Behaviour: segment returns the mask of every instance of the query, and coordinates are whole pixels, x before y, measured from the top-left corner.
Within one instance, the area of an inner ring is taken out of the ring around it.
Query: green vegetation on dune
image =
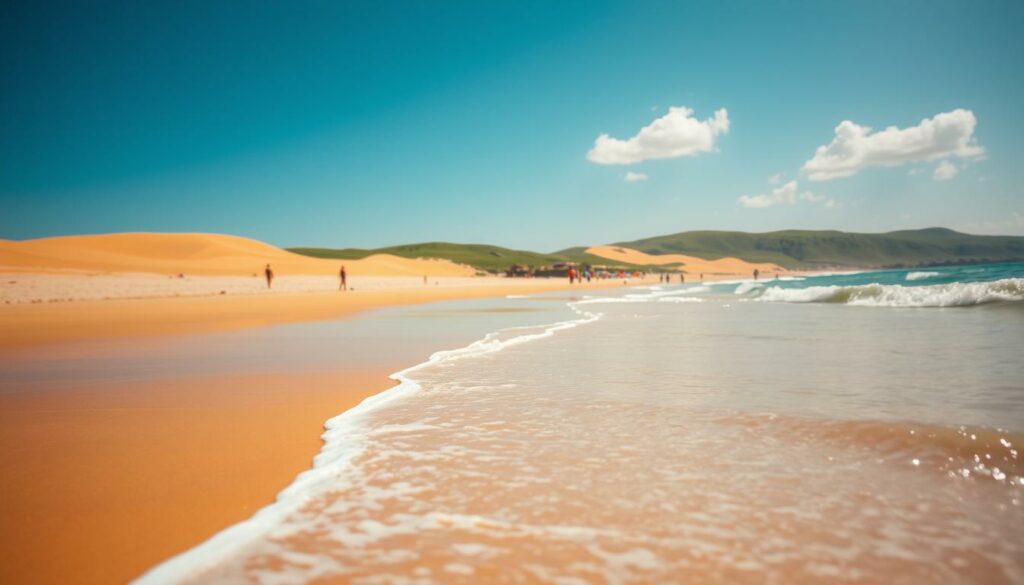
[[[969,235],[942,228],[930,228],[875,234],[863,234],[831,231],[788,230],[761,234],[723,231],[694,231],[614,244],[652,254],[683,254],[708,259],[715,259],[729,256],[752,262],[769,262],[793,269],[833,267],[888,267],[990,262],[1024,261],[1024,237]],[[445,259],[489,272],[501,272],[513,265],[535,268],[566,262],[596,266],[607,265],[629,269],[642,268],[635,265],[617,263],[586,253],[586,248],[577,247],[546,254],[487,245],[430,242],[373,249],[290,248],[292,252],[321,258],[356,259],[379,253],[411,258],[434,258]]]
[[[829,231],[789,230],[757,234],[753,233],[717,231],[694,231],[614,244],[653,254],[679,253],[710,259],[730,256],[753,262],[772,262],[788,268],[809,268],[829,266],[848,267],[900,267],[968,263],[1019,261],[1024,260],[1024,237],[970,235],[943,228],[918,229],[875,234],[865,234]]]
[[[563,262],[594,265],[609,265],[610,261],[600,257],[587,254],[581,248],[568,253],[560,253],[546,254],[479,244],[459,244],[440,242],[429,242],[416,244],[393,246],[375,249],[364,249],[290,248],[289,251],[313,257],[336,259],[359,259],[374,254],[389,254],[409,258],[432,258],[445,259],[493,273],[503,271],[514,265],[536,268]],[[617,262],[616,266],[632,267]]]

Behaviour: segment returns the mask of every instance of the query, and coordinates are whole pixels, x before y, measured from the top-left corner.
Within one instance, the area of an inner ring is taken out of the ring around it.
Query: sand
[[[312,275],[335,276],[343,263],[351,274],[382,276],[473,276],[475,269],[445,260],[410,259],[384,254],[373,255],[359,260],[327,260],[298,255],[265,243],[243,237],[215,234],[160,233],[119,233],[100,235],[52,237],[23,241],[0,240],[0,272],[36,271],[85,273],[151,273],[165,275],[222,275],[245,276],[262,275],[265,265],[269,262],[277,275]]]
[[[409,363],[385,369],[319,373],[262,372],[256,363],[251,370],[228,375],[199,377],[182,372],[180,377],[137,381],[62,381],[45,385],[7,381],[0,396],[0,515],[5,561],[0,566],[0,582],[91,583],[122,582],[256,512],[306,468],[319,449],[323,422],[392,384],[387,375]],[[567,289],[566,279],[514,279],[472,276],[475,270],[446,261],[405,259],[381,255],[346,262],[354,291],[338,293],[335,275],[341,262],[306,258],[245,238],[199,234],[118,234],[44,239],[21,242],[0,241],[0,351],[6,357],[57,355],[68,341],[80,348],[98,340],[242,329],[289,322],[334,319],[376,307]],[[748,274],[757,265],[727,259],[699,264],[709,275]],[[267,291],[257,273],[270,261],[278,274],[273,291]],[[638,262],[640,252],[594,248],[610,259]],[[617,280],[573,286],[578,291],[623,285]],[[652,264],[679,261],[675,256],[642,258]],[[689,271],[699,270],[693,259],[681,256]]]
[[[61,342],[230,330],[264,326],[279,323],[311,321],[338,318],[374,308],[436,301],[535,293],[568,288],[567,281],[560,279],[511,279],[490,277],[475,279],[461,286],[428,285],[419,287],[320,293],[281,293],[261,295],[226,295],[139,299],[85,300],[74,302],[0,305],[0,350],[19,348]],[[581,293],[599,288],[622,286],[620,281],[596,282],[573,287]]]
[[[392,384],[385,370],[320,373],[266,373],[82,385],[76,381],[0,394],[0,520],[4,558],[0,566],[0,583],[117,583],[136,577],[151,566],[254,514],[305,469],[319,450],[323,422]]]
[[[654,265],[661,266],[678,264],[680,269],[693,276],[703,273],[706,280],[751,276],[755,268],[765,275],[789,273],[786,269],[771,263],[754,263],[731,257],[727,257],[711,260],[679,254],[666,254],[652,255],[633,249],[614,246],[596,246],[586,249],[587,253],[616,261],[644,265]]]

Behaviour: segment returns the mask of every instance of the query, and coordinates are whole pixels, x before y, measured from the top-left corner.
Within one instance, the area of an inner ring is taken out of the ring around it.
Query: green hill
[[[929,228],[874,234],[865,234],[830,231],[789,230],[757,234],[753,233],[717,231],[694,231],[614,244],[653,254],[679,253],[710,259],[731,256],[754,262],[773,262],[788,268],[841,267],[903,267],[970,263],[1024,261],[1024,237],[970,235],[943,228]]]
[[[772,262],[787,268],[802,269],[832,267],[901,267],[990,262],[1024,261],[1024,237],[969,235],[942,228],[930,228],[874,234],[865,234],[830,231],[789,230],[765,233],[714,231],[694,231],[614,244],[653,254],[684,254],[709,259],[730,256],[753,262]],[[463,244],[430,242],[373,249],[289,248],[292,252],[321,258],[358,259],[378,252],[411,258],[435,258],[446,259],[490,272],[500,272],[515,264],[536,268],[562,262],[596,265],[610,265],[631,269],[639,266],[618,264],[586,253],[582,246],[551,253],[540,253],[479,244]]]
[[[440,242],[430,242],[370,249],[289,248],[289,251],[313,257],[336,259],[359,259],[374,254],[383,253],[410,258],[434,258],[445,259],[489,272],[504,271],[513,264],[535,268],[562,262],[573,262],[581,264],[600,265],[612,264],[607,259],[587,254],[582,249],[548,254],[504,248],[496,246],[477,244],[460,244]],[[634,267],[617,263],[616,266]]]

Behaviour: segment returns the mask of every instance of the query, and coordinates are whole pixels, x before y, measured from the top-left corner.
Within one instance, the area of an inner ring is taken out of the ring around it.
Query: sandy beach
[[[275,371],[257,363],[225,375],[200,375],[187,370],[140,380],[104,379],[6,382],[0,395],[0,430],[5,448],[2,463],[4,545],[9,560],[3,564],[0,582],[122,582],[257,511],[307,467],[320,447],[324,421],[393,384],[387,375],[410,364],[327,372]],[[519,279],[473,275],[474,271],[446,261],[373,258],[348,263],[350,291],[339,292],[335,270],[343,263],[302,257],[257,242],[223,235],[124,235],[49,239],[32,242],[3,242],[0,253],[0,356],[10,360],[71,356],[88,363],[95,342],[249,329],[284,323],[338,319],[377,308],[450,300],[519,295],[558,290],[584,291],[625,285],[618,278],[570,286],[566,279]],[[270,290],[262,277],[253,275],[270,256],[279,275]],[[628,280],[630,285],[659,282],[657,276]],[[163,273],[142,271],[156,265]],[[736,273],[749,267],[729,265]]]
[[[0,455],[0,517],[6,561],[0,564],[0,583],[124,583],[152,565],[195,544],[231,524],[244,519],[266,504],[311,462],[320,448],[323,421],[392,384],[385,369],[322,373],[262,373],[82,384],[75,381],[0,393],[0,441],[5,447]]]

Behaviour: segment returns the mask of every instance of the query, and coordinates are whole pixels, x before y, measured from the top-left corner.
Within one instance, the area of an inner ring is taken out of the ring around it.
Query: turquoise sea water
[[[1018,451],[1024,441],[1024,266],[1018,264],[814,276],[799,280],[670,285],[421,306],[403,322],[402,309],[366,317],[399,322],[398,334],[419,335],[443,322],[423,315],[473,315],[463,325],[492,333],[395,374],[401,385],[328,422],[324,450],[309,470],[259,514],[144,575],[141,582],[267,582],[450,583],[499,582],[592,583],[707,582],[768,583],[1018,583],[1024,581],[1024,471]],[[341,354],[355,340],[341,322],[317,339]]]

